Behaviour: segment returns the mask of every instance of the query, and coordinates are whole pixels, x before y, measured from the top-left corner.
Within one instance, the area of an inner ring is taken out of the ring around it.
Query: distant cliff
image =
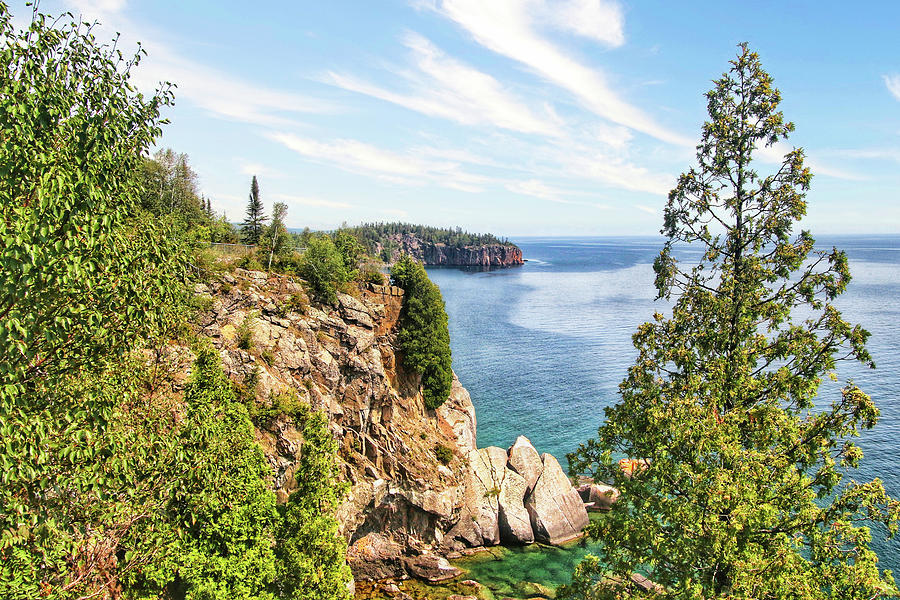
[[[400,234],[388,234],[383,240],[375,244],[375,253],[390,262],[394,262],[404,253],[408,254],[428,265],[461,266],[494,267],[506,267],[524,264],[521,248],[510,243],[495,243],[461,246],[438,242],[425,241],[410,232]]]
[[[361,240],[369,253],[388,263],[394,263],[404,254],[408,254],[428,265],[488,267],[504,267],[524,264],[521,249],[507,239],[490,234],[471,233],[458,228],[441,228],[405,223],[370,223],[347,229]]]

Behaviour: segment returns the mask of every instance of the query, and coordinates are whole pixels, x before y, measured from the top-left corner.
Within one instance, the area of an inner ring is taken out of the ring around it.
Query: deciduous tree
[[[674,299],[671,317],[657,314],[632,337],[638,356],[620,387],[621,401],[609,409],[597,435],[570,457],[572,472],[593,472],[596,479],[611,481],[622,490],[621,499],[592,532],[604,540],[604,556],[581,564],[567,595],[574,598],[614,598],[640,593],[628,583],[631,572],[641,569],[661,586],[658,598],[869,599],[897,594],[891,575],[878,569],[877,558],[869,546],[871,524],[896,532],[899,509],[878,480],[862,483],[847,479],[863,456],[852,437],[876,424],[879,412],[867,394],[849,380],[831,404],[818,395],[822,379],[834,378],[838,362],[848,359],[874,366],[865,346],[869,333],[845,320],[833,302],[850,281],[847,257],[840,250],[818,251],[809,232],[791,233],[804,214],[811,175],[800,149],[790,150],[774,173],[760,174],[752,159],[761,147],[772,147],[795,129],[777,110],[781,97],[756,55],[744,46],[707,96],[709,117],[697,149],[698,166],[681,175],[667,202],[663,233],[669,238],[654,265],[659,298]],[[676,244],[699,246],[703,253],[697,263],[675,260]],[[614,460],[623,455],[647,460],[630,477],[621,472]]]

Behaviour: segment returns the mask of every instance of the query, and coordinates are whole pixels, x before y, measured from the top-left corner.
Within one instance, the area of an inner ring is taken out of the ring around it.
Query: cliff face
[[[476,416],[468,393],[454,377],[450,398],[436,410],[426,410],[417,378],[404,372],[392,345],[403,299],[403,290],[388,286],[370,286],[354,296],[340,294],[338,307],[310,307],[301,286],[287,278],[240,270],[218,282],[197,287],[198,295],[207,296],[211,305],[200,325],[219,351],[227,375],[239,385],[255,389],[257,402],[264,403],[281,392],[293,392],[312,407],[327,412],[333,434],[339,442],[344,479],[351,484],[350,493],[337,515],[349,544],[348,559],[358,580],[413,576],[435,581],[458,573],[443,557],[468,548],[505,542],[558,541],[542,535],[537,524],[551,518],[540,514],[532,536],[526,496],[531,493],[503,448],[476,449]],[[303,436],[288,416],[283,415],[258,428],[257,437],[272,469],[272,485],[282,503],[295,488],[296,467]],[[531,488],[544,490],[548,505],[555,506],[571,488],[561,471],[552,475],[566,482],[562,491],[530,481]],[[530,476],[550,482],[550,473],[533,450]]]
[[[394,247],[392,261],[398,260],[403,253],[409,254],[427,265],[462,266],[493,267],[504,267],[524,264],[521,249],[514,245],[492,244],[476,246],[459,247],[422,241],[413,234],[391,234],[386,238]],[[377,254],[381,252],[383,246],[379,244],[376,249]]]

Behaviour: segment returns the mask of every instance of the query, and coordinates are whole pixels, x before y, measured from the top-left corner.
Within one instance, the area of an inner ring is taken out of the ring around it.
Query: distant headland
[[[440,228],[399,222],[395,223],[369,223],[347,229],[363,243],[369,253],[380,258],[387,263],[394,263],[404,254],[408,254],[427,265],[442,266],[504,267],[520,265],[524,263],[521,249],[507,239],[502,239],[490,234],[473,234],[458,228]]]

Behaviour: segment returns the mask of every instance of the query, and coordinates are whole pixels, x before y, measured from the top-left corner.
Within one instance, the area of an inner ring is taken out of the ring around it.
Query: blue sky
[[[818,233],[900,232],[900,2],[738,1],[488,0],[380,0],[250,3],[229,1],[43,0],[41,10],[53,13],[65,9],[102,22],[101,39],[119,31],[126,48],[141,40],[149,54],[136,76],[140,87],[150,90],[160,79],[177,83],[176,102],[159,145],[189,154],[204,194],[233,221],[241,220],[252,174],[257,174],[265,203],[287,202],[289,226],[323,228],[374,220],[400,220],[515,236],[654,234],[659,230],[667,191],[694,162],[694,150],[705,115],[704,93],[727,67],[740,41],[749,41],[783,94],[782,111],[798,127],[786,146],[760,155],[759,171],[775,169],[779,150],[803,146],[815,175],[804,226]],[[30,10],[17,0],[9,6],[22,19]]]

